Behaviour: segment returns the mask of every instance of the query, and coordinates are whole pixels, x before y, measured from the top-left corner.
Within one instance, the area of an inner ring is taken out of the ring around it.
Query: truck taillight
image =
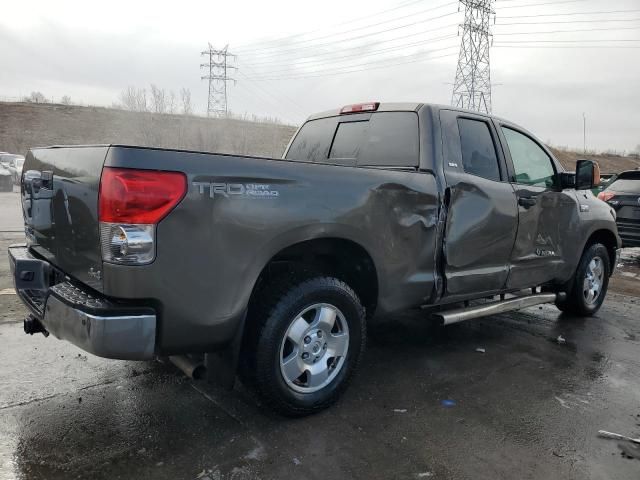
[[[186,176],[180,172],[159,171],[105,167],[101,177],[98,202],[102,256],[105,262],[133,265],[147,264],[153,261],[155,254],[155,226],[183,199],[187,189]]]
[[[137,224],[156,224],[170,212],[182,199],[186,192],[186,176],[180,172],[129,169],[105,167],[102,173],[99,195],[99,218],[101,222]]]

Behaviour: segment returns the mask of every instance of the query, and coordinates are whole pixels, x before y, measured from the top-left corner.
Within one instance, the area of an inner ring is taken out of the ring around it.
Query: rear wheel
[[[253,346],[247,349],[251,358],[247,366],[259,394],[266,403],[277,411],[288,416],[303,416],[323,409],[335,402],[345,389],[363,353],[366,335],[364,309],[357,295],[346,283],[331,277],[317,277],[296,282],[284,279],[265,289],[259,295],[259,299],[251,309],[250,328],[257,324],[257,331],[253,332]]]
[[[605,298],[608,286],[610,271],[610,261],[608,252],[606,247],[598,242],[589,246],[585,251],[580,261],[571,287],[567,293],[567,298],[556,303],[559,309],[565,312],[585,316],[594,315],[600,308]]]

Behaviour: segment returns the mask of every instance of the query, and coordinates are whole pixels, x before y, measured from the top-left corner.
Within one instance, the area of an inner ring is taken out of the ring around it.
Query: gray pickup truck
[[[204,365],[208,378],[232,386],[237,371],[271,408],[288,415],[305,415],[329,406],[344,391],[364,352],[367,324],[375,317],[422,306],[426,317],[446,324],[553,301],[564,312],[592,316],[602,305],[620,244],[613,209],[590,193],[600,174],[595,163],[579,160],[575,173],[566,173],[547,148],[530,133],[509,121],[473,112],[419,103],[355,105],[311,116],[296,133],[282,159],[276,159],[115,145],[40,148],[29,151],[24,165],[21,188],[27,243],[8,249],[16,290],[31,312],[24,324],[26,333],[52,334],[92,353],[107,358],[142,360],[167,357],[193,375]]]

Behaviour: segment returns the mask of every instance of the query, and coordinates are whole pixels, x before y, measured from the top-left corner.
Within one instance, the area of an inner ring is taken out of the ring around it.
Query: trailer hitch
[[[24,325],[23,323],[24,331],[27,334],[32,335],[36,333],[42,333],[45,337],[49,337],[49,333],[42,324],[39,319],[34,316],[33,314],[29,314],[24,320]]]

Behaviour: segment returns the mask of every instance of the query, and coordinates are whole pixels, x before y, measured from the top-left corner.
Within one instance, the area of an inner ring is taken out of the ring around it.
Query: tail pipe
[[[487,316],[516,310],[537,305],[548,303],[552,303],[566,298],[566,293],[541,293],[516,297],[485,304],[440,312],[432,314],[444,324],[442,325],[448,325],[468,320]]]
[[[169,356],[169,361],[175,365],[178,368],[186,375],[190,378],[195,379],[199,379],[203,378],[206,371],[205,365],[202,361],[196,360],[188,356],[184,355],[178,355],[174,356]]]

